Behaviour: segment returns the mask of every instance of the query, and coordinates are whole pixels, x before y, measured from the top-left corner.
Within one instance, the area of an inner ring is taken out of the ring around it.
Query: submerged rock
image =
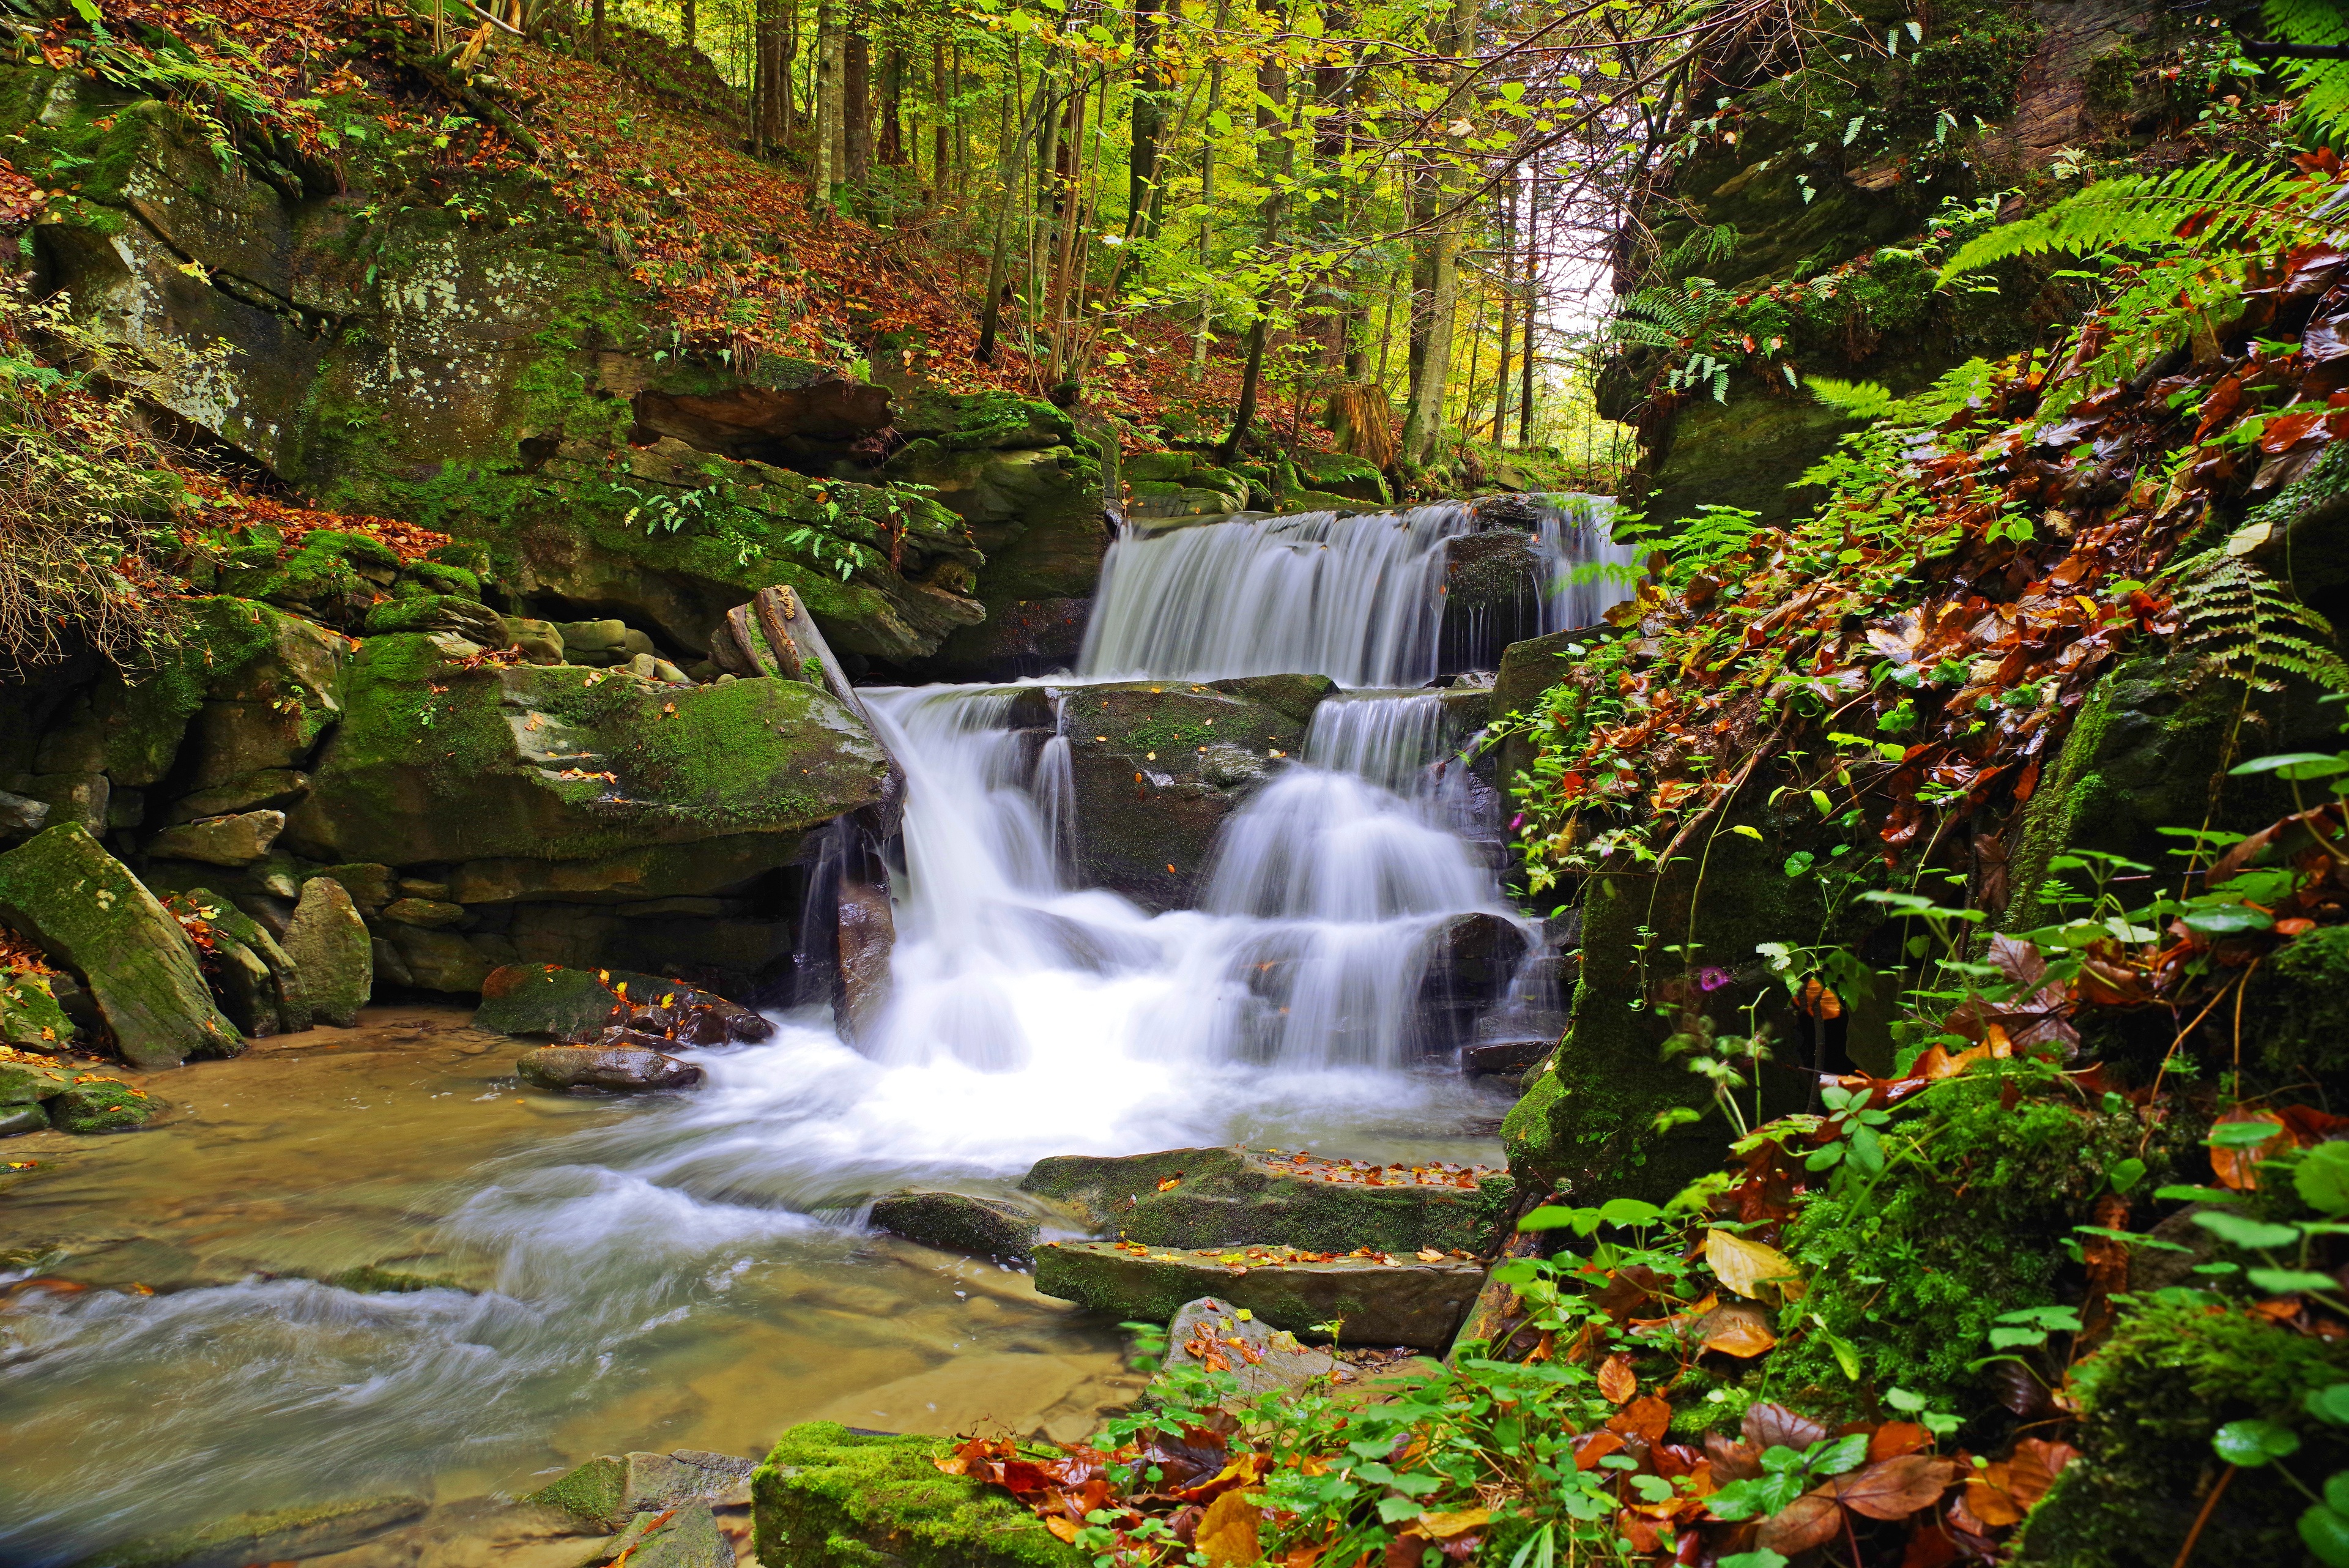
[[[1114,1230],[1126,1240],[1177,1248],[1259,1242],[1340,1254],[1363,1248],[1405,1254],[1425,1249],[1481,1254],[1495,1249],[1512,1210],[1513,1182],[1506,1174],[1479,1168],[1389,1166],[1213,1147],[1126,1157],[1058,1156],[1039,1162],[1020,1183],[1023,1190],[1078,1205],[1104,1231]]]
[[[1204,1297],[1185,1303],[1168,1324],[1168,1346],[1163,1363],[1165,1367],[1194,1366],[1235,1376],[1243,1399],[1268,1392],[1299,1388],[1315,1377],[1334,1377],[1340,1365],[1331,1354],[1301,1345],[1291,1331],[1275,1328],[1254,1316],[1253,1313],[1215,1297]]]
[[[730,1503],[741,1501],[755,1464],[749,1459],[701,1450],[681,1449],[668,1454],[643,1451],[599,1456],[520,1501],[563,1511],[585,1528],[607,1532],[618,1531],[638,1513],[657,1513],[691,1503]]]
[[[876,1564],[902,1564],[904,1568],[1089,1568],[1090,1555],[1055,1537],[1039,1517],[1008,1495],[974,1480],[938,1471],[936,1462],[953,1449],[947,1438],[860,1434],[834,1422],[811,1422],[788,1428],[753,1476],[755,1541],[759,1562],[798,1568],[873,1568]]]
[[[46,1102],[45,1109],[52,1125],[62,1131],[81,1136],[131,1130],[146,1126],[161,1108],[143,1092],[115,1080],[100,1078],[79,1082]]]
[[[294,1507],[240,1515],[189,1531],[136,1540],[82,1558],[74,1568],[243,1568],[246,1564],[295,1561],[347,1550],[382,1532],[422,1517],[429,1508],[424,1498],[390,1496]]]
[[[549,1045],[525,1053],[517,1062],[517,1072],[528,1084],[554,1092],[586,1090],[629,1092],[685,1088],[698,1085],[705,1076],[701,1068],[655,1051],[636,1046],[589,1046]]]
[[[732,1568],[737,1561],[731,1541],[721,1532],[709,1504],[695,1501],[657,1513],[638,1512],[627,1528],[610,1543],[609,1554],[591,1561],[626,1563],[627,1568]],[[746,1476],[750,1462],[744,1460]]]
[[[1247,1307],[1271,1326],[1302,1334],[1336,1322],[1341,1344],[1412,1346],[1436,1352],[1447,1346],[1484,1281],[1485,1267],[1475,1260],[1450,1258],[1335,1257],[1274,1247],[1231,1247],[1186,1250],[1164,1249],[1130,1241],[1047,1242],[1035,1254],[1037,1291],[1124,1319],[1172,1319],[1185,1303],[1211,1294],[1235,1307]]]
[[[887,1195],[874,1202],[870,1218],[874,1227],[926,1245],[990,1257],[1023,1260],[1031,1254],[1042,1229],[1040,1220],[1003,1200],[944,1190],[909,1189]]]
[[[243,1048],[243,1039],[212,1001],[188,936],[149,890],[77,823],[51,828],[0,857],[0,919],[37,943],[53,960],[82,974],[125,1059],[144,1069],[175,1066],[189,1056],[233,1056]]]

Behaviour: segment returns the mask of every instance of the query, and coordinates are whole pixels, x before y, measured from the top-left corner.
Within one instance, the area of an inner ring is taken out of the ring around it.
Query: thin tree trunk
[[[604,58],[605,40],[605,0],[592,0],[592,40],[591,50],[593,58],[600,62]],[[436,8],[436,22],[439,16]]]
[[[949,182],[949,115],[958,119],[958,112],[951,110],[946,51],[943,40],[934,40],[932,63],[934,100],[932,174],[936,202],[943,202]]]
[[[799,22],[799,0],[783,0],[780,66],[776,78],[779,139],[787,150],[795,131],[796,115],[795,76],[800,37]]]
[[[815,57],[814,129],[810,192],[812,204],[827,208],[834,205],[834,189],[840,175],[838,161],[840,88],[839,32],[834,0],[817,0]]]
[[[1132,148],[1130,161],[1128,235],[1144,234],[1157,180],[1159,140],[1164,123],[1164,80],[1159,71],[1157,0],[1134,0],[1133,34],[1135,53],[1131,111]]]
[[[1030,140],[1036,134],[1050,96],[1049,76],[1040,71],[1035,97],[1026,116],[1016,124],[1009,110],[1019,88],[1019,56],[1014,53],[1008,101],[1003,119],[1005,130],[999,159],[1005,190],[996,204],[996,219],[980,336],[973,358],[981,363],[994,362],[1000,323],[1001,296],[1007,287],[1011,216],[1022,182],[1021,167]]]
[[[865,16],[860,14],[857,25],[844,29],[845,56],[843,79],[844,172],[847,182],[861,188],[869,179],[873,162],[871,50],[864,26]]]
[[[1258,67],[1257,82],[1259,99],[1257,120],[1259,131],[1270,130],[1274,139],[1268,161],[1268,190],[1263,205],[1263,244],[1268,256],[1278,238],[1285,207],[1284,180],[1292,171],[1294,148],[1279,111],[1288,99],[1287,67],[1276,58],[1269,58]],[[1271,286],[1268,286],[1249,330],[1241,391],[1230,432],[1220,449],[1219,462],[1226,467],[1236,462],[1255,417],[1270,326]],[[1301,119],[1301,95],[1296,115]]]
[[[1500,326],[1497,339],[1498,358],[1495,383],[1495,410],[1491,429],[1491,441],[1497,447],[1505,443],[1513,388],[1511,379],[1511,358],[1515,344],[1516,195],[1514,180],[1504,186],[1501,194],[1501,251],[1498,273],[1500,284]]]
[[[1443,428],[1456,306],[1459,219],[1455,213],[1439,223],[1427,249],[1426,280],[1428,329],[1406,417],[1401,453],[1407,463],[1424,464],[1439,443]],[[1471,69],[1466,57],[1475,47],[1476,0],[1456,0],[1446,30],[1445,53],[1451,57],[1448,71],[1452,89],[1438,115],[1448,121]],[[1428,210],[1433,216],[1447,203],[1452,182],[1447,171],[1438,169],[1431,184]]]
[[[1523,305],[1523,339],[1519,410],[1519,447],[1529,449],[1534,443],[1536,368],[1536,328],[1541,294],[1537,266],[1537,255],[1536,217],[1538,178],[1528,182],[1524,218],[1525,295]]]
[[[697,37],[698,10],[697,0],[680,0],[680,26],[683,44],[688,52],[697,49]]]

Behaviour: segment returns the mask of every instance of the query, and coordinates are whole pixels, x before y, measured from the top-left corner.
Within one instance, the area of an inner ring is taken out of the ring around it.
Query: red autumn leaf
[[[2311,410],[2299,413],[2278,416],[2268,421],[2262,430],[2258,444],[2260,452],[2272,455],[2288,452],[2311,435],[2325,416],[2322,410]]]
[[[1632,1400],[1607,1421],[1607,1429],[1627,1436],[1635,1436],[1652,1443],[1661,1438],[1669,1428],[1671,1416],[1671,1405],[1653,1394]]]
[[[1918,1454],[1907,1454],[1874,1463],[1857,1472],[1835,1478],[1822,1490],[1845,1506],[1869,1518],[1889,1521],[1902,1520],[1936,1502],[1961,1472],[1955,1461]]]
[[[1880,1461],[1917,1452],[1930,1446],[1931,1437],[1922,1426],[1913,1422],[1894,1421],[1884,1423],[1871,1436],[1868,1456],[1871,1461]]]
[[[1785,1510],[1762,1521],[1756,1536],[1756,1547],[1793,1557],[1825,1543],[1841,1532],[1843,1513],[1833,1498],[1816,1492],[1797,1497]]]

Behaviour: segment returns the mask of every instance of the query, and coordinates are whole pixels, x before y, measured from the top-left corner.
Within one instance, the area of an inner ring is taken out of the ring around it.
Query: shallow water
[[[978,1188],[1044,1153],[1224,1140],[1488,1159],[1497,1100],[1451,1082],[1318,1073],[1308,1083],[1237,1069],[1145,1114],[1128,1106],[1123,1125],[1088,1125],[1081,1084],[1060,1117],[1005,1119],[985,1098],[988,1075],[943,1064],[891,1070],[802,1025],[767,1045],[698,1053],[712,1081],[699,1093],[658,1100],[564,1099],[517,1091],[510,1074],[516,1043],[471,1032],[460,1009],[371,1008],[359,1027],[261,1041],[248,1055],[144,1080],[172,1109],[155,1129],[94,1140],[42,1133],[0,1146],[36,1169],[1,1176],[0,1328],[0,1563],[66,1562],[108,1541],[299,1501],[403,1490],[448,1501],[527,1490],[595,1452],[686,1447],[752,1455],[799,1419],[935,1433],[993,1426],[1073,1439],[1133,1394],[1114,1327],[1034,1293],[1027,1275],[869,1232],[854,1222],[859,1199],[910,1179],[954,1179]],[[362,1264],[452,1280],[465,1288],[361,1295],[316,1280]],[[69,1294],[26,1281],[57,1277],[89,1287]]]

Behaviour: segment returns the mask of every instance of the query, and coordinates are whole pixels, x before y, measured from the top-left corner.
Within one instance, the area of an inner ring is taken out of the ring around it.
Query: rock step
[[[1379,1255],[1338,1257],[1269,1246],[1169,1250],[1132,1242],[1050,1242],[1036,1249],[1037,1291],[1127,1320],[1171,1321],[1185,1303],[1211,1295],[1237,1308],[1245,1307],[1271,1327],[1301,1334],[1335,1321],[1340,1344],[1401,1345],[1439,1352],[1447,1346],[1483,1282],[1486,1267],[1474,1258]]]

